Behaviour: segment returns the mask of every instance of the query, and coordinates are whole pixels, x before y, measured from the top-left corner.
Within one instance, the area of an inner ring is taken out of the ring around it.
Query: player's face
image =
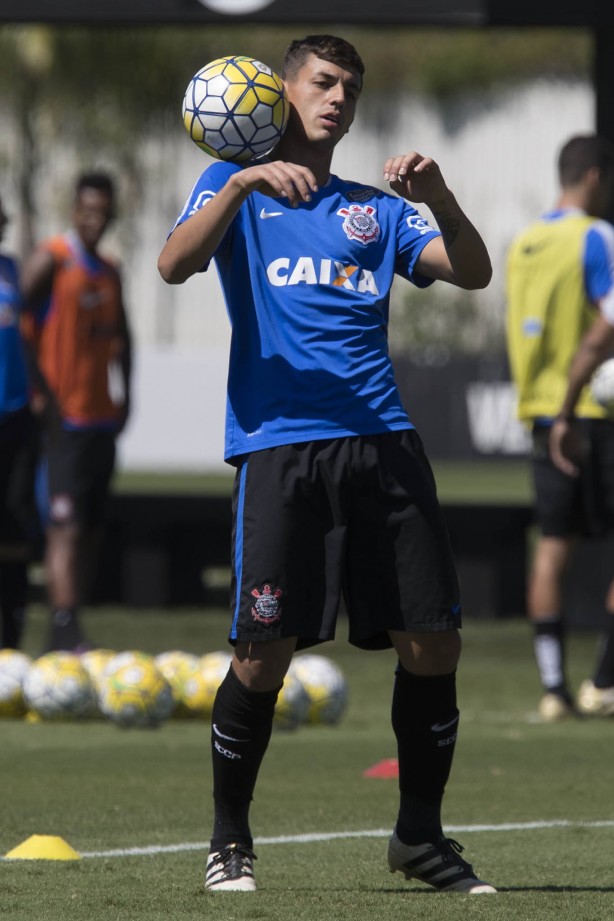
[[[323,60],[311,54],[297,73],[286,81],[286,89],[292,108],[291,118],[295,129],[304,134],[306,140],[326,146],[335,145],[349,129],[354,119],[356,106],[361,90],[361,76],[353,70],[347,70],[335,64]]]
[[[85,247],[91,250],[95,249],[113,216],[113,200],[107,192],[91,188],[84,188],[80,192],[75,203],[73,211],[73,220],[75,229]]]

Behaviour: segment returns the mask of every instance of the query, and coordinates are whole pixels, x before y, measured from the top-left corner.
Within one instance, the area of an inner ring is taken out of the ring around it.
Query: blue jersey
[[[242,205],[214,255],[232,327],[227,404],[225,458],[229,460],[241,454],[278,445],[358,434],[375,434],[412,427],[397,388],[388,349],[389,292],[395,272],[422,288],[432,282],[414,269],[423,247],[439,233],[402,199],[368,186],[331,177],[326,186],[295,208],[282,198],[274,199],[257,192],[251,193]],[[177,223],[183,222],[208,202],[240,166],[218,162],[207,168],[196,184]]]
[[[0,421],[9,414],[18,411],[27,405],[29,397],[28,383],[25,359],[19,325],[20,298],[16,263],[11,257],[0,254]]]

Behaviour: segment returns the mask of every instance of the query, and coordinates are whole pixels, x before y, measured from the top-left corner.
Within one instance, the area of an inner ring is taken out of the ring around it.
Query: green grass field
[[[443,461],[432,462],[441,500],[445,502],[512,503],[526,503],[531,501],[532,493],[528,461],[519,459],[501,460]],[[232,470],[227,473],[202,474],[196,473],[166,473],[127,471],[120,471],[115,478],[115,487],[118,491],[187,493],[192,494],[222,494],[230,492],[232,484]]]
[[[500,888],[497,896],[442,895],[388,873],[385,861],[386,838],[394,820],[397,796],[395,780],[364,779],[363,770],[395,753],[388,716],[393,654],[359,652],[346,645],[342,623],[338,640],[320,649],[343,667],[350,687],[350,705],[339,727],[303,727],[293,733],[275,732],[262,770],[252,814],[256,845],[259,891],[254,894],[210,894],[202,889],[203,866],[211,820],[211,787],[207,724],[175,721],[155,730],[121,730],[105,723],[31,725],[22,721],[0,720],[0,767],[3,787],[0,855],[34,834],[60,836],[83,856],[77,861],[17,860],[0,862],[0,915],[15,921],[122,921],[183,919],[295,921],[421,919],[488,919],[494,921],[611,921],[614,905],[614,811],[611,776],[614,720],[540,725],[534,711],[539,694],[526,623],[514,621],[467,622],[464,631],[464,655],[459,675],[462,729],[445,803],[444,824],[482,876]],[[87,611],[84,625],[98,646],[159,652],[175,648],[202,653],[225,647],[226,613],[219,611],[102,609]],[[570,648],[571,674],[576,684],[590,672],[596,637],[593,633],[573,633]],[[44,627],[43,608],[33,607],[28,623],[25,651],[38,654]]]

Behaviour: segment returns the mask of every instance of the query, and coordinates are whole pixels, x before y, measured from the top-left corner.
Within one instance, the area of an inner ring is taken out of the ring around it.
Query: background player
[[[42,242],[23,267],[23,292],[29,312],[27,334],[33,360],[32,369],[44,422],[49,499],[49,520],[47,530],[46,575],[51,614],[47,649],[80,649],[86,645],[77,614],[93,574],[99,546],[105,502],[114,466],[116,437],[127,421],[130,403],[131,342],[122,296],[121,280],[115,265],[98,251],[99,243],[115,213],[114,183],[107,174],[90,173],[80,176],[76,182],[71,231]],[[123,400],[118,406],[109,392],[109,369],[114,364],[121,372]]]
[[[19,328],[21,304],[17,263],[11,256],[0,252],[0,601],[1,625],[0,646],[18,649],[23,629],[28,586],[27,567],[39,531],[34,498],[34,478],[37,450],[36,428],[29,406],[29,388],[25,356]],[[0,242],[3,238],[8,219],[0,199]]]
[[[181,283],[215,258],[233,326],[227,408],[226,459],[237,468],[234,493],[232,665],[217,694],[212,720],[215,819],[205,883],[209,890],[254,890],[252,837],[247,816],[260,764],[268,744],[276,698],[295,649],[333,638],[340,595],[346,595],[350,641],[365,648],[394,647],[399,659],[391,712],[399,753],[401,803],[388,854],[389,869],[425,880],[437,888],[475,893],[493,892],[459,856],[459,847],[442,834],[440,810],[457,734],[455,671],[460,652],[460,608],[456,575],[428,461],[399,397],[387,349],[388,298],[395,272],[422,288],[438,278],[465,288],[484,287],[492,277],[485,245],[448,188],[435,161],[416,152],[388,158],[382,172],[396,196],[330,174],[333,150],[351,126],[362,87],[364,64],[351,44],[331,36],[312,36],[292,43],[286,53],[283,76],[292,108],[288,127],[271,160],[244,167],[215,162],[197,182],[158,262],[163,279]],[[426,202],[435,216],[441,232],[434,231],[406,200]]]
[[[534,648],[544,694],[540,702],[540,713],[545,720],[556,720],[574,713],[574,704],[566,673],[564,657],[563,581],[578,536],[602,535],[614,527],[614,422],[583,386],[612,345],[608,329],[614,321],[614,227],[602,219],[614,206],[614,145],[597,135],[572,137],[560,150],[558,166],[561,191],[555,208],[519,234],[510,248],[507,270],[507,333],[512,374],[518,390],[518,416],[532,428],[535,501],[540,535],[536,546],[529,583],[527,609],[534,628]],[[614,708],[614,617],[610,617],[593,680],[583,683],[577,703],[580,710],[595,711],[595,694],[604,698],[604,706]],[[574,364],[573,388],[565,400],[570,366],[582,338],[590,330],[590,337]],[[557,467],[551,459],[548,444],[551,432],[556,436]],[[566,452],[572,451],[574,463],[561,458],[560,447],[564,438]],[[614,586],[607,599],[607,610],[614,614]]]

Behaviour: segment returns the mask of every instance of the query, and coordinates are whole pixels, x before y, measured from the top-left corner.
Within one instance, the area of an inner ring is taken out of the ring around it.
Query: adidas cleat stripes
[[[205,879],[205,889],[213,891],[256,891],[256,884],[253,872],[253,861],[257,858],[252,850],[246,846],[238,844],[232,844],[220,850],[210,852],[207,861]]]
[[[455,841],[442,836],[436,844],[428,843],[416,845],[405,845],[394,832],[389,841],[388,854],[388,863],[390,872],[402,872],[406,879],[416,879],[426,883],[443,892],[462,892],[470,894],[496,893],[496,888],[477,878],[471,866],[459,856],[463,848]]]

